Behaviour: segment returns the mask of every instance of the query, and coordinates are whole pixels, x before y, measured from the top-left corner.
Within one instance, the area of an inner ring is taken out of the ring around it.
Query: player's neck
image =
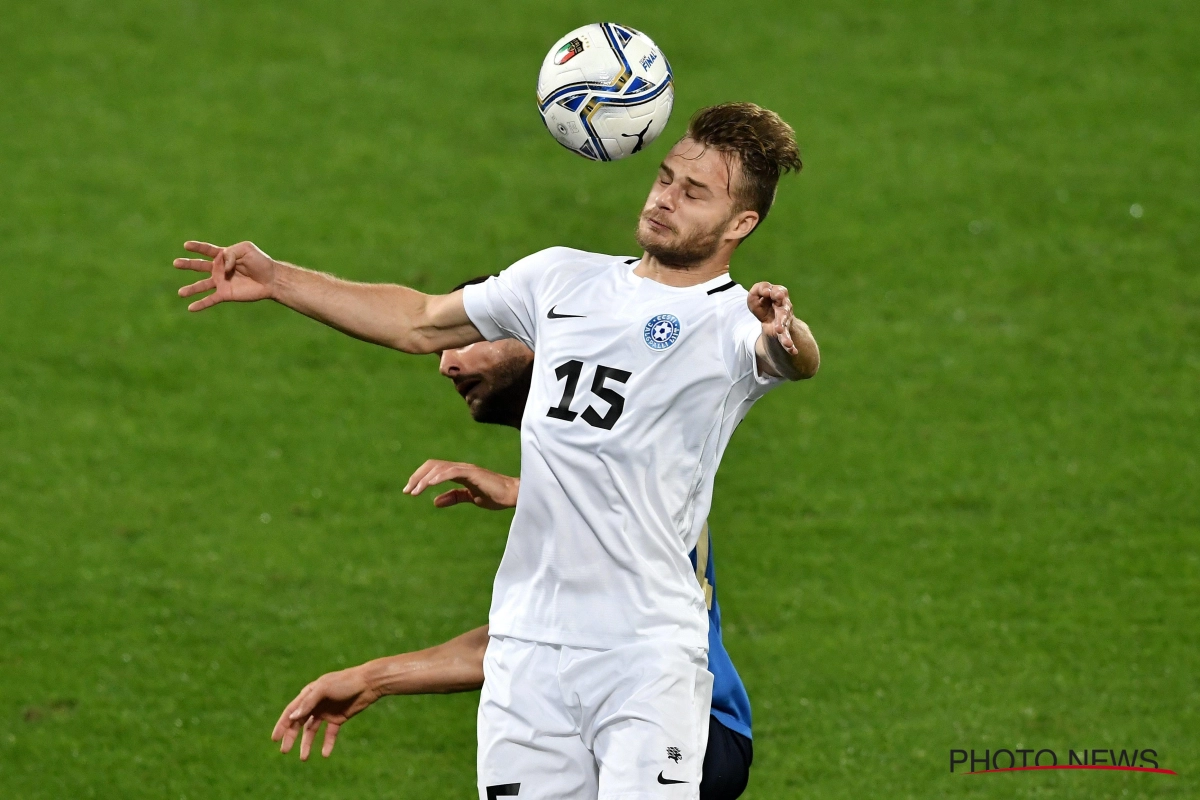
[[[682,265],[669,264],[647,253],[643,253],[642,259],[634,270],[634,274],[673,287],[687,287],[702,284],[729,272],[729,255],[722,250],[709,259],[698,264]]]

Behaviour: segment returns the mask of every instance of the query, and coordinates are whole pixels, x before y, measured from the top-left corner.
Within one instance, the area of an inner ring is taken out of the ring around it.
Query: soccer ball
[[[537,87],[538,107],[544,123],[554,138],[565,147],[591,160],[608,161],[620,159],[638,152],[655,139],[665,128],[673,106],[673,75],[666,58],[650,38],[633,28],[611,23],[593,23],[570,32],[553,46],[542,64]]]

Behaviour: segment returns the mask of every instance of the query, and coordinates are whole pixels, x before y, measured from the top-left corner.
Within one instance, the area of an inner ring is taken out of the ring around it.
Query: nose
[[[663,188],[654,198],[654,204],[656,208],[666,211],[672,211],[677,203],[676,190],[677,182],[669,186]]]
[[[453,378],[460,373],[462,368],[456,350],[447,349],[442,352],[440,359],[439,370],[442,375],[449,378]]]

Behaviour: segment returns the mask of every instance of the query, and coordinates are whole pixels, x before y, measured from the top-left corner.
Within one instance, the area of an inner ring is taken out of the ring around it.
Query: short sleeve
[[[488,341],[512,338],[519,340],[531,348],[535,346],[537,324],[537,292],[543,276],[557,262],[556,251],[561,248],[550,248],[523,258],[497,275],[480,284],[466,286],[463,290],[464,307],[470,320]]]
[[[749,395],[755,399],[763,396],[773,388],[785,382],[785,379],[759,373],[755,346],[762,332],[761,322],[743,305],[739,312],[732,315],[729,322],[725,356],[730,375],[735,383],[747,382]]]

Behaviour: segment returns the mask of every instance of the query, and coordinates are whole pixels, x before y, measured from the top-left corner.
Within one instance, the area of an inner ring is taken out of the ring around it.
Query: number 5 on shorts
[[[495,800],[500,797],[513,796],[519,795],[520,783],[513,783],[509,784],[495,785],[486,787],[486,792],[488,800]]]

